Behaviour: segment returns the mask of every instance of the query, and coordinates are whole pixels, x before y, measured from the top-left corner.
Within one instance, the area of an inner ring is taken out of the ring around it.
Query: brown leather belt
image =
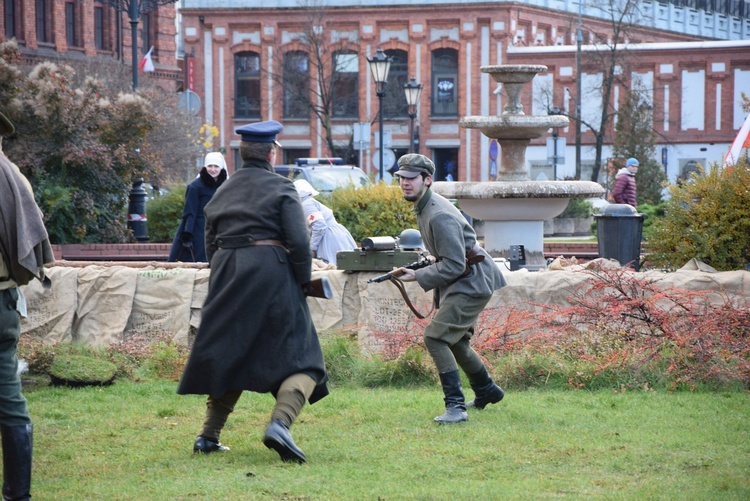
[[[230,249],[254,246],[274,246],[282,248],[285,252],[289,252],[281,241],[273,239],[262,239],[258,240],[246,235],[241,235],[237,236],[224,236],[220,237],[215,240],[216,245],[220,248],[226,249]]]

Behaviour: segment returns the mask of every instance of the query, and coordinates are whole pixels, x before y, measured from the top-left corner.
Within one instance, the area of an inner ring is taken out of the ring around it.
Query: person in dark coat
[[[626,166],[618,171],[613,189],[613,196],[615,203],[622,204],[628,204],[634,207],[637,205],[636,196],[636,185],[635,176],[639,167],[639,163],[637,159],[633,158],[629,158],[626,162]]]
[[[17,167],[2,153],[1,138],[14,132],[14,125],[0,112],[0,433],[2,444],[3,474],[2,500],[26,500],[31,498],[33,428],[18,371],[17,344],[20,337],[20,319],[27,314],[26,302],[20,288],[35,278],[41,280],[46,288],[50,287],[50,280],[45,275],[44,264],[54,260],[42,214],[35,201],[30,184]]]
[[[282,460],[304,463],[307,456],[295,445],[289,430],[306,402],[314,403],[328,394],[326,369],[319,341],[303,291],[303,285],[311,281],[312,257],[306,220],[299,197],[291,180],[275,173],[272,166],[276,158],[276,136],[283,126],[274,120],[242,126],[235,131],[242,136],[240,152],[244,164],[222,186],[205,207],[207,254],[211,271],[207,296],[202,311],[202,320],[178,389],[178,394],[208,394],[207,407],[203,428],[194,445],[194,452],[208,453],[228,450],[219,440],[222,429],[243,390],[273,394],[277,401],[262,441],[265,445],[279,453]]]
[[[423,290],[432,291],[437,312],[424,332],[425,345],[437,368],[444,394],[445,412],[433,420],[439,423],[458,423],[468,420],[467,407],[482,409],[503,399],[505,393],[491,378],[482,360],[470,345],[476,320],[490,300],[495,290],[505,286],[506,282],[499,269],[487,252],[478,245],[475,232],[464,216],[451,202],[431,190],[435,167],[428,157],[418,154],[408,154],[399,158],[397,175],[405,199],[414,204],[419,230],[425,247],[430,254],[431,265],[417,270],[398,268],[402,281],[416,281]],[[459,367],[466,373],[475,395],[475,400],[466,404],[461,384]],[[469,266],[467,258],[471,254],[485,257],[479,262]]]
[[[187,186],[182,219],[174,238],[168,259],[169,262],[206,262],[207,258],[205,250],[205,235],[204,228],[205,224],[204,209],[216,191],[227,178],[226,161],[220,152],[211,152],[206,155],[203,167],[196,178]]]

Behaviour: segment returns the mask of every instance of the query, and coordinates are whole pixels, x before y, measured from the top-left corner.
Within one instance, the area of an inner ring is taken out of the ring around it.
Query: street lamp
[[[559,156],[558,155],[558,137],[559,137],[557,128],[553,128],[552,136],[553,140],[553,153],[552,158],[554,173],[554,180],[557,180],[557,168]],[[560,109],[556,105],[550,110],[548,110],[548,115],[561,115],[563,114]]]
[[[406,100],[408,107],[408,115],[410,118],[410,153],[416,153],[414,141],[414,122],[417,112],[417,107],[423,86],[417,82],[413,76],[404,86],[404,89]]]
[[[138,86],[138,44],[137,27],[140,15],[147,13],[161,5],[174,3],[178,0],[107,0],[108,4],[115,8],[117,12],[122,12],[127,11],[130,19],[131,29],[132,63],[132,73],[133,91],[137,90]]]
[[[583,39],[581,26],[582,6],[582,0],[579,0],[578,9],[578,16],[576,40],[577,45],[576,54],[576,81],[577,87],[575,116],[576,120],[575,143],[575,170],[576,168],[575,178],[580,180],[581,176],[581,95],[582,91],[581,74],[581,46]]]
[[[375,56],[367,59],[376,87],[376,94],[379,99],[379,163],[380,179],[382,182],[384,176],[383,153],[383,97],[385,94],[385,88],[392,58],[387,56],[382,49],[378,49]]]

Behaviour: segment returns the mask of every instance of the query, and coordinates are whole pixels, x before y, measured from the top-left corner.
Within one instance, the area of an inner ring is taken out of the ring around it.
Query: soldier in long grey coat
[[[444,394],[445,413],[435,418],[437,423],[457,423],[468,420],[466,406],[482,409],[489,404],[499,402],[504,396],[503,390],[493,381],[480,357],[470,346],[476,320],[491,298],[495,290],[507,284],[491,257],[478,245],[474,230],[457,208],[449,201],[431,190],[435,166],[429,158],[419,154],[406,154],[399,159],[397,174],[405,199],[414,203],[420,234],[434,264],[417,270],[398,268],[402,281],[416,281],[424,291],[434,291],[434,301],[438,311],[424,331],[425,346],[436,364]],[[475,393],[475,400],[466,404],[460,380],[459,367],[464,370]],[[484,259],[477,264],[467,265],[468,253],[484,255]]]
[[[178,390],[178,394],[208,394],[206,415],[202,431],[195,441],[194,452],[208,453],[229,450],[219,442],[220,434],[242,391],[271,392],[277,399],[263,439],[264,445],[277,451],[284,461],[306,462],[306,455],[295,445],[289,430],[306,401],[313,403],[328,394],[327,376],[322,352],[302,288],[311,279],[312,265],[309,236],[301,203],[292,181],[275,173],[272,166],[276,156],[276,136],[283,128],[278,122],[269,121],[247,125],[236,130],[243,137],[239,148],[244,164],[217,191],[205,208],[206,222],[206,248],[211,270],[208,293],[202,311],[202,321]]]

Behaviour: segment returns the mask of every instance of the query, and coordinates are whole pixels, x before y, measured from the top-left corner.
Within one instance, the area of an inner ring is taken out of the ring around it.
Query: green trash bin
[[[626,204],[610,204],[599,214],[594,215],[597,227],[598,252],[600,257],[611,259],[615,259],[624,266],[630,266],[639,272],[640,257],[643,223],[647,215],[638,213],[633,206]]]

